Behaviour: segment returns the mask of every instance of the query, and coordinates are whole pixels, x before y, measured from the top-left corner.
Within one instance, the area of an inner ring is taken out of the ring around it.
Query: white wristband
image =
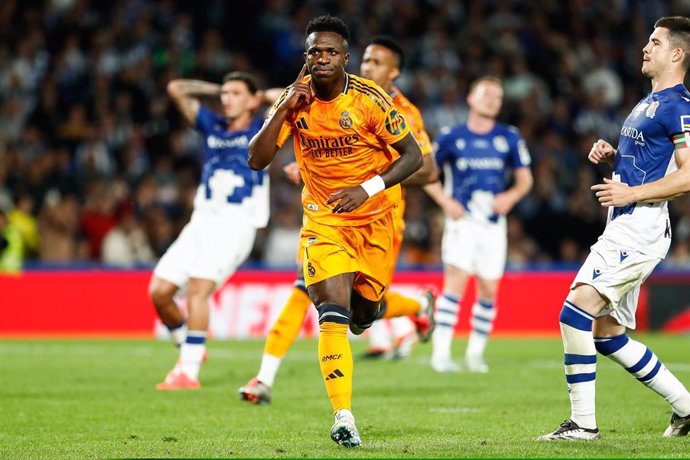
[[[360,184],[365,191],[368,195],[370,197],[378,193],[383,191],[386,187],[384,181],[380,175],[376,175],[376,176]]]

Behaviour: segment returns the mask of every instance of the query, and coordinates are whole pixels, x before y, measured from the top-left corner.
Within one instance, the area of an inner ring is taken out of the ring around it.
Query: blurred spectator
[[[9,221],[8,217],[4,209],[0,208],[0,273],[17,273],[21,271],[23,262],[24,247],[20,233]]]
[[[28,193],[20,191],[17,195],[16,202],[16,207],[9,212],[7,216],[9,224],[20,234],[25,256],[32,257],[38,254],[39,244],[39,237],[37,220],[34,215],[34,198]]]
[[[84,260],[88,259],[88,247],[84,246],[79,235],[79,214],[80,206],[76,197],[72,195],[61,196],[59,192],[53,191],[46,196],[45,202],[39,217],[40,253],[40,259],[45,262],[54,263],[65,263]]]
[[[134,206],[130,203],[122,203],[116,211],[115,216],[117,220],[116,226],[109,231],[105,236],[103,240],[101,249],[102,257],[102,262],[109,265],[115,265],[123,267],[133,267],[139,264],[153,263],[155,260],[155,255],[149,244],[147,237],[136,217],[134,211]]]

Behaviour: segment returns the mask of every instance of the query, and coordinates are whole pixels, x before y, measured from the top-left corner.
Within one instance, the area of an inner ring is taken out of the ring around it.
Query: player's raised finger
[[[304,63],[302,68],[296,80],[295,79],[295,83],[301,83],[306,73],[307,67],[306,63]]]

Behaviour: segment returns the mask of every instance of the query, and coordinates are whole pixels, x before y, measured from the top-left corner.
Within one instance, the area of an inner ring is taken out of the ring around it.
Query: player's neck
[[[312,79],[312,82],[316,98],[323,101],[330,101],[338,97],[343,91],[346,78],[344,74],[336,80],[331,82],[318,82]]]
[[[228,131],[235,131],[243,129],[249,126],[251,122],[252,116],[251,112],[247,112],[235,118],[226,118],[228,126]]]
[[[488,117],[477,114],[470,111],[467,122],[467,126],[470,131],[476,134],[485,134],[489,132],[494,128],[495,124],[495,118]]]
[[[685,74],[678,75],[677,73],[669,73],[651,79],[652,87],[652,92],[658,92],[675,86],[679,84],[683,84],[684,80]]]

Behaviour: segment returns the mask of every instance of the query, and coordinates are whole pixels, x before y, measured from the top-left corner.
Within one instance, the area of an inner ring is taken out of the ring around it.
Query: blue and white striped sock
[[[433,347],[432,356],[432,361],[450,360],[451,354],[451,348],[455,325],[457,325],[459,309],[459,298],[449,293],[445,293],[437,299],[435,315],[436,326],[432,336],[432,343]]]
[[[493,322],[496,316],[496,310],[492,301],[479,299],[473,306],[472,311],[472,316],[470,320],[471,331],[465,355],[468,358],[482,357],[487,344],[489,335],[493,327]]]
[[[595,338],[596,349],[603,355],[608,357],[626,369],[631,375],[664,398],[678,415],[685,416],[690,415],[690,395],[684,385],[670,372],[650,349],[643,344],[629,338],[625,333],[619,336],[604,338]]]
[[[566,299],[560,314],[560,326],[564,349],[564,365],[567,385],[571,403],[571,420],[583,428],[596,428],[595,407],[596,351],[591,327],[595,317]]]
[[[198,331],[188,330],[185,342],[181,345],[180,352],[180,364],[183,372],[190,378],[197,381],[200,368],[206,349],[205,343],[207,334],[206,331]]]

